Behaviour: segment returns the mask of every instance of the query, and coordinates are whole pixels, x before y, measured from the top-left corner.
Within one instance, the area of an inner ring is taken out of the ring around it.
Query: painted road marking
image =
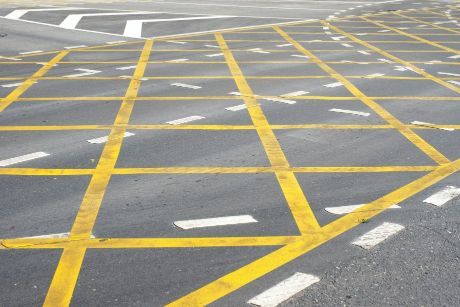
[[[459,59],[460,57],[460,55],[452,55],[454,56],[450,56],[447,58],[454,59]]]
[[[369,249],[375,246],[390,237],[401,231],[406,227],[398,224],[385,222],[379,226],[361,236],[352,242],[353,245],[359,246],[365,249]]]
[[[455,85],[459,85],[460,87],[460,81],[456,81],[451,80],[447,81],[448,82]]]
[[[188,117],[187,117],[171,121],[166,122],[167,124],[174,125],[179,125],[181,124],[190,122],[202,119],[206,118],[205,117],[199,116],[190,116]]]
[[[179,44],[183,45],[188,43],[187,42],[175,41],[165,41],[169,43]]]
[[[43,152],[37,152],[33,153],[16,157],[0,161],[0,167],[2,167],[16,164],[32,160],[45,157],[50,155],[50,154]]]
[[[112,45],[113,44],[124,43],[128,41],[122,40],[117,40],[119,41],[114,41],[106,42],[106,44]]]
[[[290,100],[279,98],[262,98],[265,100],[275,102],[279,102],[287,104],[296,104],[296,101]]]
[[[329,88],[333,88],[341,86],[342,86],[344,85],[340,82],[335,82],[333,83],[322,85]]]
[[[61,233],[42,235],[37,236],[23,237],[19,239],[41,239],[41,238],[45,239],[52,238],[50,239],[68,238],[70,234],[70,232],[64,232],[66,233]],[[94,239],[95,237],[92,233],[89,238]]]
[[[134,69],[138,66],[135,65],[134,66],[130,66],[120,67],[116,68],[116,70],[129,70]]]
[[[358,50],[360,51],[356,51],[359,53],[365,55],[372,55],[368,52],[363,50]]]
[[[20,61],[23,60],[18,58],[12,57],[10,57],[0,56],[0,59],[3,59],[16,61]]]
[[[349,48],[354,47],[352,45],[345,43],[340,44],[345,47]]]
[[[332,112],[343,113],[355,115],[362,116],[370,116],[370,113],[357,111],[351,110],[341,109],[335,108],[331,108],[333,109],[328,110]]]
[[[309,57],[304,55],[290,55],[293,57],[304,58],[309,59]]]
[[[367,204],[360,204],[358,205],[350,205],[334,207],[326,207],[325,210],[326,211],[332,214],[339,215],[347,214],[352,212],[357,209],[366,205]],[[394,205],[389,208],[397,209],[401,208],[401,207],[397,205]]]
[[[200,89],[203,87],[199,86],[192,85],[181,83],[172,83],[171,85],[173,86],[185,88],[197,90],[195,89]]]
[[[1,85],[3,86],[1,87],[8,88],[20,86],[23,82],[20,82],[18,83],[13,83]]]
[[[412,121],[411,124],[421,126],[433,128],[448,131],[453,131],[456,129],[450,128],[438,127],[434,124],[418,121]]]
[[[452,76],[456,76],[460,77],[460,74],[454,73],[439,72],[437,73],[440,75],[445,75]]]
[[[281,95],[282,96],[289,96],[293,97],[305,95],[309,94],[311,92],[303,91],[297,91],[293,92]]]
[[[253,223],[257,223],[258,221],[254,219],[251,215],[241,215],[237,216],[232,216],[212,218],[191,220],[175,221],[174,225],[182,229],[191,229],[198,228],[211,227],[231,225]]]
[[[184,62],[189,61],[189,59],[183,58],[182,59],[178,59],[167,61],[170,62]]]
[[[423,201],[424,203],[428,203],[439,207],[442,206],[451,200],[459,196],[460,196],[460,188],[452,186],[447,186],[447,187],[440,191],[434,194]]]
[[[395,63],[393,61],[383,58],[379,58],[378,60],[382,62],[389,63]]]
[[[37,9],[17,10],[12,11],[12,12],[5,16],[5,18],[10,19],[19,19],[27,13],[30,12],[52,11],[74,10],[89,10],[89,8],[66,7],[65,7],[61,8],[55,8]]]
[[[223,53],[218,53],[214,54],[204,55],[207,57],[212,57],[223,56]]]
[[[59,26],[66,29],[75,29],[83,17],[104,16],[110,16],[131,15],[138,15],[143,14],[141,15],[152,14],[158,14],[160,13],[148,12],[144,12],[140,11],[138,12],[132,12],[110,13],[105,13],[83,14],[73,14],[69,15],[63,20]]]
[[[338,41],[342,39],[343,38],[345,37],[343,36],[340,36],[336,37],[331,37],[332,40]]]
[[[25,55],[39,53],[44,52],[41,50],[33,50],[35,51],[21,52],[18,54]]]
[[[373,73],[375,74],[370,74],[365,77],[369,77],[371,78],[384,76],[386,74],[378,73]]]
[[[103,136],[105,137],[101,137],[93,139],[87,140],[87,142],[94,144],[99,144],[106,143],[108,140],[108,136]],[[124,138],[125,138],[136,135],[134,133],[126,132],[124,134]]]
[[[83,48],[87,47],[87,45],[75,45],[77,46],[73,46],[63,47],[68,50],[70,49],[74,49]]]
[[[123,75],[118,78],[127,79],[133,79],[133,76],[129,75]],[[145,81],[149,80],[148,78],[144,77],[143,78],[139,78],[138,80]]]
[[[271,52],[265,51],[264,51],[260,48],[254,48],[246,50],[252,52],[257,53],[268,54]]]
[[[292,46],[292,44],[288,43],[290,44],[285,44],[275,45],[278,47],[285,47]]]
[[[215,48],[220,49],[220,47],[215,45],[205,45],[205,47],[211,48]]]
[[[63,76],[67,78],[74,77],[80,77],[92,75],[100,73],[102,71],[88,69],[78,68],[73,70],[77,71],[81,71],[83,72],[78,74],[74,74]]]
[[[247,109],[247,108],[246,104],[242,104],[240,105],[233,106],[231,107],[225,108],[225,110],[232,111],[238,111],[242,110]]]
[[[321,280],[318,277],[313,275],[302,273],[297,272],[297,273],[279,283],[263,292],[255,297],[249,300],[248,303],[256,306],[265,307],[274,307],[285,301],[296,294]]]

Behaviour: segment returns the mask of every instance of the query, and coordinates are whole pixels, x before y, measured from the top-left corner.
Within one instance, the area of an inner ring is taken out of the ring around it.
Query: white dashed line
[[[8,88],[20,86],[23,82],[20,82],[18,83],[13,83],[1,85],[3,86],[1,87]]]
[[[365,249],[369,249],[373,247],[399,232],[405,228],[404,226],[398,224],[385,222],[381,225],[366,233],[352,242],[353,245],[359,246]]]
[[[241,105],[232,106],[232,107],[225,108],[225,110],[232,111],[238,111],[242,110],[247,109],[247,106],[245,104],[241,104]]]
[[[184,58],[182,59],[178,59],[167,61],[170,62],[185,62],[190,60],[185,58]]]
[[[303,91],[297,91],[293,92],[281,95],[282,96],[290,96],[292,97],[305,95],[310,93],[311,92]]]
[[[126,79],[134,79],[134,76],[124,75],[120,76],[119,77],[119,78]],[[145,77],[141,78],[136,80],[146,81],[149,79]]]
[[[452,186],[447,186],[447,187],[440,191],[434,194],[423,201],[424,203],[428,203],[439,207],[442,206],[451,200],[459,196],[460,196],[460,188]]]
[[[123,40],[118,40],[120,41],[115,41],[107,42],[105,43],[110,45],[113,44],[124,43],[127,41]]]
[[[332,214],[339,215],[347,214],[352,212],[357,209],[358,209],[363,206],[365,206],[365,204],[361,204],[359,205],[352,205],[333,207],[326,207],[325,210],[326,211]],[[397,205],[394,205],[389,208],[396,209],[397,209],[401,208],[401,207]]]
[[[212,48],[220,49],[220,47],[215,45],[205,45],[205,47]]]
[[[179,44],[183,45],[188,43],[187,42],[175,41],[165,41],[169,43]]]
[[[369,34],[367,33],[357,33],[354,35],[361,36],[365,36]]]
[[[385,75],[386,74],[378,73],[373,73],[375,74],[370,74],[365,77],[373,78],[376,77],[381,77]]]
[[[0,59],[3,59],[15,61],[20,61],[23,60],[18,58],[12,57],[10,57],[0,56]]]
[[[223,53],[218,53],[214,54],[204,55],[207,57],[214,57],[223,56]]]
[[[395,63],[392,61],[387,59],[381,58],[377,59],[382,62],[389,63]]]
[[[447,81],[448,82],[455,85],[459,85],[460,87],[460,81],[456,81],[451,80]]]
[[[345,47],[349,48],[354,47],[352,45],[345,43],[340,44]]]
[[[372,55],[368,52],[363,50],[358,50],[360,51],[356,51],[359,53],[365,55]]]
[[[292,44],[282,44],[278,45],[275,46],[279,47],[285,47],[292,46]]]
[[[116,70],[129,70],[134,69],[138,66],[135,65],[134,66],[130,66],[120,67],[116,68]]]
[[[450,56],[447,58],[454,59],[459,59],[460,57],[460,55],[452,55],[454,56]]]
[[[221,217],[202,219],[191,220],[175,221],[174,225],[182,229],[187,229],[185,230],[197,228],[211,227],[232,225],[254,223],[259,222],[252,217],[253,216],[247,215],[240,215],[238,216],[233,216]]]
[[[296,57],[309,59],[309,57],[304,55],[291,55],[292,57]]]
[[[78,45],[76,46],[72,46],[64,47],[64,48],[69,50],[70,49],[84,48],[88,46],[84,45]]]
[[[386,30],[380,30],[376,32],[383,33],[390,32],[390,30],[388,30],[384,29]]]
[[[34,50],[36,51],[21,52],[18,54],[25,55],[39,53],[44,52],[41,50]]]
[[[265,51],[264,51],[260,48],[252,48],[254,49],[249,49],[246,51],[257,53],[265,54],[269,54],[271,52]]]
[[[99,144],[106,143],[108,140],[108,136],[103,136],[105,137],[101,137],[93,139],[88,140],[86,141],[92,144]],[[125,138],[136,135],[134,133],[126,132],[125,131],[124,138]]]
[[[452,128],[446,128],[438,127],[435,125],[431,123],[429,123],[418,121],[412,121],[411,124],[421,126],[433,128],[448,131],[452,131],[456,130]]]
[[[193,89],[195,90],[200,89],[203,87],[199,86],[192,85],[181,83],[172,83],[171,86],[174,86],[184,88]]]
[[[45,157],[50,155],[50,154],[43,152],[37,152],[33,153],[8,159],[0,161],[0,167],[2,167],[16,164],[32,160]]]
[[[362,116],[366,116],[364,117],[370,116],[370,113],[357,111],[351,110],[342,109],[332,108],[333,109],[328,110],[332,112],[343,113],[355,115]]]
[[[333,88],[342,86],[344,85],[340,82],[336,82],[332,83],[323,85],[324,87]]]
[[[343,38],[345,37],[343,36],[340,36],[336,37],[331,37],[332,40],[338,41],[342,39]]]
[[[273,102],[278,102],[288,104],[296,104],[296,101],[284,99],[278,98],[262,98],[265,100]]]
[[[179,125],[185,123],[186,123],[197,120],[203,119],[206,117],[198,116],[190,116],[188,117],[187,117],[171,121],[166,122],[167,124],[174,125]]]
[[[302,273],[297,272],[297,273],[279,283],[263,292],[255,297],[249,300],[248,303],[256,306],[265,307],[274,307],[285,301],[296,294],[321,280],[318,277],[313,275]]]
[[[52,239],[67,238],[69,237],[70,233],[68,232],[64,233],[60,233],[43,235],[36,236],[24,237],[20,238],[21,239],[40,239],[44,238],[44,239],[48,238]],[[92,233],[89,238],[94,239],[95,237]]]
[[[83,72],[78,74],[74,74],[63,76],[66,78],[76,77],[80,77],[92,75],[100,73],[102,71],[88,69],[78,68],[73,70],[77,71],[81,71]]]

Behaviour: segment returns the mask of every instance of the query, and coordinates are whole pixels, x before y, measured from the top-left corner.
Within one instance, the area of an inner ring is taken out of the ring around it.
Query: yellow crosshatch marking
[[[424,9],[370,14],[360,17],[340,18],[329,21],[294,22],[278,26],[258,26],[246,31],[225,31],[202,35],[180,35],[169,38],[187,42],[211,42],[219,46],[222,56],[219,60],[194,59],[180,64],[162,60],[151,60],[151,55],[185,52],[193,56],[202,56],[214,52],[206,49],[155,49],[154,45],[163,43],[167,38],[88,47],[62,51],[54,51],[18,56],[25,61],[14,62],[2,61],[0,65],[16,65],[37,64],[33,57],[49,55],[47,62],[30,76],[2,76],[0,81],[20,80],[24,82],[0,100],[0,113],[23,103],[36,103],[58,101],[91,101],[99,103],[106,101],[122,102],[114,122],[110,124],[0,126],[0,132],[57,131],[105,131],[109,136],[95,168],[58,169],[1,167],[0,176],[89,176],[91,179],[78,211],[68,238],[11,238],[1,240],[0,249],[61,249],[62,253],[44,302],[44,306],[68,306],[71,302],[75,286],[88,249],[187,248],[262,246],[275,246],[276,250],[199,288],[172,302],[168,306],[200,306],[210,304],[359,225],[362,220],[371,218],[437,183],[460,170],[460,159],[450,161],[442,152],[420,136],[419,131],[434,129],[460,129],[460,123],[423,126],[404,123],[383,107],[380,101],[396,100],[405,103],[409,101],[428,101],[432,104],[460,103],[460,87],[449,81],[460,80],[457,76],[441,77],[428,72],[420,67],[427,62],[402,59],[400,54],[408,56],[415,51],[404,49],[401,45],[407,44],[434,47],[436,50],[417,50],[416,53],[441,55],[435,65],[460,65],[446,56],[460,53],[444,39],[438,41],[436,36],[457,37],[460,33],[458,29],[432,23],[441,13]],[[112,175],[167,174],[254,174],[271,173],[277,181],[298,229],[298,235],[283,236],[160,238],[90,238],[98,213]],[[257,134],[269,162],[267,167],[221,167],[213,166],[116,168],[125,131],[148,130],[252,131]],[[320,129],[354,131],[372,130],[399,132],[421,152],[432,159],[432,165],[336,166],[292,166],[274,132],[288,130]],[[416,172],[421,174],[419,178],[326,225],[319,224],[308,200],[308,192],[302,190],[296,175],[310,173],[393,173]],[[272,124],[259,104],[263,98],[295,98],[299,103],[307,101],[361,102],[382,119],[381,124]],[[141,102],[153,105],[159,102],[192,104],[201,100],[222,100],[246,105],[251,124],[240,125],[222,124],[173,125],[161,124],[136,124],[129,121],[136,103]],[[25,96],[44,81],[119,80],[119,76],[68,77],[48,76],[57,62],[60,66],[85,64],[136,65],[124,95],[108,97],[100,96],[45,97]],[[198,94],[194,96],[140,96],[140,83],[163,79],[210,79],[232,81],[242,96]],[[273,80],[289,82],[295,79],[304,79],[309,82],[325,79],[339,81],[349,93],[342,96],[332,96],[308,94],[291,97],[281,93],[277,96],[256,95],[252,81]],[[447,91],[446,96],[391,96],[377,96],[365,95],[356,83],[358,79],[395,80],[407,80],[429,82]],[[325,53],[351,51],[346,49],[325,50],[308,47],[312,39],[297,39],[293,35],[319,35],[322,43],[335,44],[348,43],[394,62],[390,64],[371,58],[369,62],[353,59],[346,63],[339,60],[327,61],[320,57]],[[194,70],[194,64],[225,65],[228,75],[203,76],[198,73],[188,76],[147,76],[146,69],[152,64],[185,65]],[[313,65],[323,71],[324,75],[313,74],[293,75],[252,75],[244,73],[244,64],[282,64]],[[371,76],[339,73],[334,65],[360,65],[398,65],[409,67],[418,76]],[[260,56],[256,59],[238,59],[249,52],[241,47],[232,48],[233,44],[243,42],[290,43],[290,50],[262,49],[278,56],[286,56],[285,60],[272,60]],[[119,52],[126,56],[138,56],[138,60],[70,61],[68,55],[84,55],[87,51],[109,55]],[[336,34],[347,38],[342,41],[327,41],[323,29],[325,25]],[[427,25],[419,32],[396,29],[401,21],[414,29],[416,25]],[[357,35],[361,29],[390,30],[390,33],[367,33],[372,39]],[[377,47],[379,43],[402,44],[393,50]],[[244,36],[269,34],[266,39],[247,40]],[[306,60],[292,60],[287,57],[291,54],[307,56]],[[416,16],[417,12],[429,13],[431,16]],[[402,41],[392,40],[393,36],[404,37]],[[113,46],[127,46],[114,50]],[[446,33],[433,33],[435,29]],[[378,34],[383,40],[374,39]]]

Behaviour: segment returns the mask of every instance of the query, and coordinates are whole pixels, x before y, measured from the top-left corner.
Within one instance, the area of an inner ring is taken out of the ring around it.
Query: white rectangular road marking
[[[459,196],[460,196],[460,188],[452,186],[447,186],[447,187],[424,200],[423,202],[431,204],[439,207],[442,206],[451,200]]]
[[[21,52],[18,54],[25,55],[39,53],[44,52],[41,50],[33,50],[35,51]]]
[[[167,61],[170,62],[184,62],[189,61],[189,59],[183,58],[182,59],[178,59]]]
[[[366,204],[361,204],[357,205],[350,205],[334,207],[326,207],[325,210],[326,211],[332,214],[341,215],[350,213],[355,210],[365,205]],[[394,205],[389,208],[396,209],[397,209],[401,208],[401,207],[397,205]]]
[[[393,61],[383,58],[379,58],[378,60],[382,62],[389,63],[395,63]]]
[[[63,47],[68,50],[71,49],[84,48],[88,46],[85,45],[76,45],[78,46],[73,46]]]
[[[185,123],[186,123],[197,120],[203,119],[206,117],[198,116],[190,116],[188,117],[187,117],[171,121],[166,122],[167,124],[174,125],[179,125]]]
[[[287,104],[296,104],[296,101],[284,99],[278,98],[262,98],[265,100],[275,102],[279,102]]]
[[[223,56],[223,53],[218,53],[214,54],[204,55],[207,57],[214,57]]]
[[[254,48],[246,50],[252,52],[257,53],[268,54],[271,52],[265,51],[264,51],[260,48]]]
[[[182,229],[187,229],[185,230],[197,228],[211,227],[231,225],[253,223],[259,222],[252,217],[253,216],[247,215],[240,215],[238,216],[231,216],[221,217],[202,219],[191,220],[175,221],[174,225]]]
[[[296,57],[309,59],[309,57],[304,55],[291,55],[292,57]]]
[[[193,89],[196,90],[196,89],[200,89],[203,87],[199,86],[192,85],[181,83],[173,83],[170,85],[178,87]]]
[[[449,131],[453,131],[456,130],[452,128],[448,128],[436,127],[436,125],[429,123],[418,121],[412,121],[411,124],[415,125],[428,127],[442,130]]]
[[[349,48],[354,47],[352,45],[345,43],[340,44],[345,47]]]
[[[369,249],[373,247],[399,232],[405,228],[404,226],[398,224],[385,222],[379,226],[361,236],[352,242],[353,245],[359,246],[365,249]]]
[[[24,162],[44,157],[49,156],[49,154],[44,152],[36,152],[34,153],[33,153],[8,159],[0,161],[0,167],[8,166]]]
[[[340,36],[336,37],[331,37],[332,40],[338,41],[342,39],[343,38],[345,37],[343,36]]]
[[[302,273],[297,272],[297,273],[279,283],[263,292],[255,297],[249,300],[248,303],[256,306],[265,307],[274,307],[285,301],[296,294],[321,280],[318,277],[313,275]]]
[[[369,77],[371,78],[384,76],[386,74],[378,73],[373,73],[375,74],[370,74],[366,76]]]
[[[88,69],[79,68],[75,69],[73,69],[77,71],[81,71],[83,72],[78,74],[74,74],[63,76],[67,78],[76,77],[80,77],[92,75],[100,73],[102,71]]]
[[[232,107],[225,108],[225,110],[232,111],[238,111],[242,110],[247,109],[247,106],[245,104],[241,104],[241,105],[232,106]]]
[[[121,75],[123,76],[119,76],[119,78],[126,79],[133,79],[134,76],[126,75]],[[149,80],[148,78],[144,77],[142,78],[136,80],[146,81]]]
[[[311,92],[303,91],[294,91],[296,92],[287,93],[280,96],[289,96],[293,97],[305,95],[310,93]]]
[[[362,50],[360,50],[358,51],[357,52],[364,55],[370,55],[370,53],[366,51]]]
[[[135,65],[134,66],[130,66],[120,67],[116,68],[116,70],[129,70],[134,69],[138,66]]]
[[[292,46],[292,44],[282,44],[278,45],[275,46],[279,47],[285,47]]]
[[[370,116],[370,113],[357,111],[351,110],[341,109],[335,108],[331,108],[333,109],[328,110],[332,112],[343,113],[355,115],[362,116]]]
[[[221,47],[214,45],[205,45],[205,47],[211,48],[215,48],[218,49]]]
[[[15,61],[20,61],[23,60],[18,58],[12,57],[10,57],[0,56],[0,59],[3,59]]]
[[[460,87],[460,81],[456,81],[450,80],[448,82],[455,85],[459,85]]]
[[[107,42],[105,43],[110,45],[113,44],[124,43],[127,41],[123,40],[119,40],[117,41],[113,41]]]
[[[16,87],[21,85],[23,83],[21,82],[17,83],[13,83],[7,84],[2,85],[2,87],[7,88]]]
[[[438,73],[439,75],[443,75],[454,76],[460,77],[460,74],[453,73],[439,72]]]
[[[19,19],[24,15],[29,12],[51,11],[55,11],[74,10],[89,10],[89,8],[68,7],[62,7],[60,8],[52,8],[36,9],[32,9],[16,10],[12,11],[12,12],[5,16],[5,18],[10,19]]]
[[[105,137],[101,137],[93,139],[87,140],[87,142],[94,144],[99,144],[106,143],[108,140],[108,136],[103,136]],[[136,135],[134,133],[126,132],[125,131],[124,138],[132,136]]]
[[[460,55],[452,55],[454,56],[450,56],[447,58],[454,59],[459,59],[460,57]]]
[[[333,88],[337,87],[342,86],[344,85],[340,82],[336,82],[332,83],[324,85],[322,85],[329,88]]]
[[[71,14],[66,17],[61,23],[59,26],[66,29],[75,29],[83,17],[93,17],[104,16],[137,15],[158,14],[160,13],[148,12],[144,12],[140,11],[138,12],[130,12],[108,13],[103,13],[81,14]]]
[[[71,233],[67,232],[65,233],[61,233],[42,235],[37,236],[23,237],[19,239],[37,239],[48,238],[55,239],[64,238],[68,238],[70,234]],[[92,233],[89,238],[94,239],[95,237]]]
[[[165,41],[169,43],[179,44],[183,45],[188,43],[187,42],[175,41]]]

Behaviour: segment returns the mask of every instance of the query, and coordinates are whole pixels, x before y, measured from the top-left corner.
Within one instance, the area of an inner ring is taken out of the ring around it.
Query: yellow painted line
[[[287,245],[255,261],[232,272],[202,287],[167,305],[168,307],[179,306],[203,306],[208,305],[276,269],[307,253],[317,247],[325,243],[362,223],[361,221],[371,218],[379,214],[391,206],[399,203],[413,196],[419,192],[437,183],[451,174],[460,170],[460,159],[456,161],[437,167],[434,171],[358,209],[354,212],[336,220],[325,226],[317,233],[304,236],[303,239]]]
[[[252,120],[272,167],[289,167],[289,163],[282,150],[281,147],[253,93],[232,53],[229,49],[221,33],[216,33],[215,38],[220,47],[240,93],[247,107],[247,110]],[[280,171],[275,173],[284,195],[301,234],[305,234],[314,232],[320,227],[296,178],[293,172],[287,171]]]
[[[432,23],[428,22],[409,16],[397,12],[393,12],[393,14],[394,14],[401,17],[410,19],[418,22],[424,24],[429,25],[435,28],[443,30],[454,33],[460,34],[460,31],[451,29],[436,25]],[[434,35],[432,34],[422,34],[418,33],[418,35]],[[440,35],[450,35],[448,34],[437,34]],[[457,35],[455,34],[450,34],[453,35]]]
[[[108,130],[112,129],[112,125],[70,125],[66,126],[0,126],[0,131],[55,131],[76,130]]]
[[[96,168],[95,172],[92,177],[79,209],[70,233],[69,239],[89,239],[95,223],[103,197],[120,152],[124,134],[126,130],[125,128],[114,127],[111,131]],[[85,253],[85,248],[73,248],[71,249],[64,249],[62,256],[54,275],[43,306],[68,306],[78,277]],[[153,44],[153,40],[146,40],[137,66],[115,120],[115,125],[128,124],[129,119],[134,105],[134,100],[137,95],[141,83],[141,79],[144,74]]]
[[[270,237],[213,237],[209,238],[205,237],[201,238],[107,238],[85,239],[78,240],[72,239],[33,238],[27,239],[4,239],[0,241],[2,246],[8,249],[58,249],[62,248],[69,249],[79,248],[83,249],[87,248],[98,249],[110,249],[114,248],[121,249],[158,248],[176,248],[221,247],[262,246],[273,246],[290,244],[297,241],[301,237],[295,236],[274,236]]]
[[[298,51],[306,55],[322,69],[329,74],[335,79],[340,82],[354,95],[361,101],[379,115],[383,119],[398,130],[403,135],[411,142],[428,156],[438,163],[443,164],[451,161],[409,128],[401,122],[390,113],[373,100],[367,96],[362,92],[353,84],[350,81],[326,64],[319,58],[311,52],[307,50],[278,27],[275,26],[275,28],[285,40],[294,45]],[[324,22],[325,25],[329,23]]]
[[[398,33],[402,35],[406,36],[424,43],[451,53],[460,54],[460,51],[441,45],[428,40],[418,36],[403,31],[386,25],[369,19],[364,17],[361,17],[361,19],[374,24],[381,27]],[[419,52],[418,49],[417,52]]]
[[[361,40],[354,36],[324,21],[323,24],[327,25],[333,30],[339,33],[348,37],[354,41],[392,60],[410,68],[419,74],[438,84],[451,90],[460,95],[460,88],[454,85],[432,75],[412,64],[393,55],[370,44],[366,42]]]
[[[39,78],[43,77],[48,71],[64,57],[68,54],[68,51],[62,51],[53,58],[31,76],[24,81],[21,85],[16,88],[4,98],[0,99],[0,112],[4,111],[4,110],[24,94],[31,86],[35,84]]]
[[[0,168],[0,175],[19,176],[72,176],[91,175],[94,173],[94,169],[46,169],[24,168]]]

